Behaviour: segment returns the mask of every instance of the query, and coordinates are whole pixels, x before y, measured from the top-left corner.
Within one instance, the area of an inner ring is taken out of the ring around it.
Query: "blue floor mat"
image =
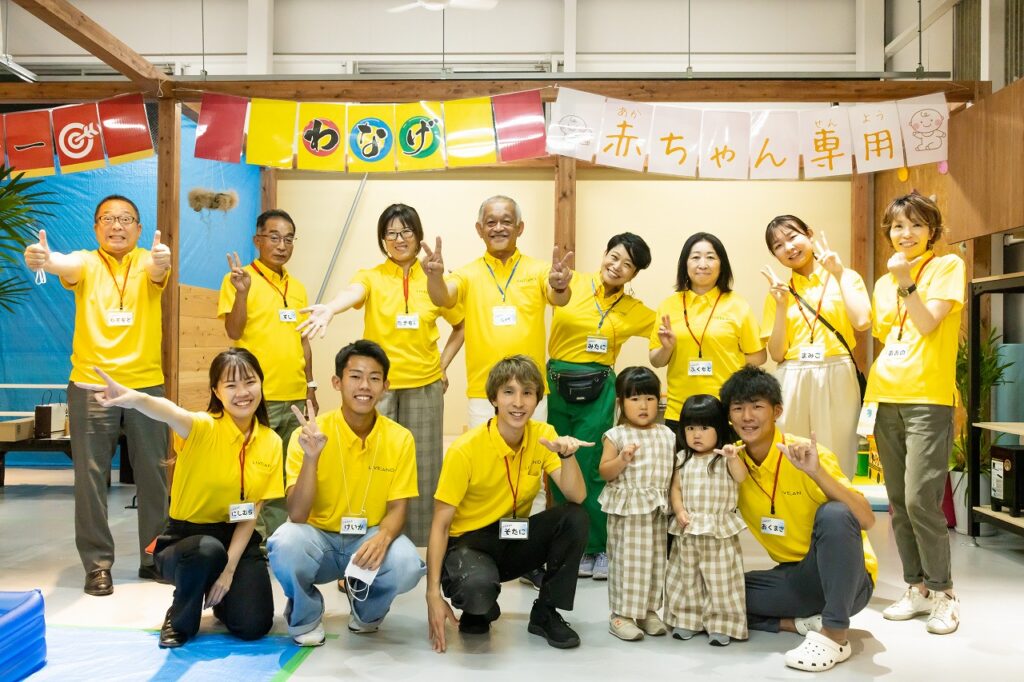
[[[181,648],[167,650],[158,648],[158,632],[144,630],[66,626],[49,626],[47,630],[48,657],[46,666],[29,679],[34,680],[57,680],[66,681],[103,679],[110,682],[148,680],[218,681],[243,680],[247,682],[286,680],[312,649],[296,646],[288,636],[268,636],[256,641],[246,642],[226,634],[200,634]]]

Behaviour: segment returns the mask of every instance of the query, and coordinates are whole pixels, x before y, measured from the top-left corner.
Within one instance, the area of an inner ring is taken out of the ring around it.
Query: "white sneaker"
[[[294,644],[304,647],[317,647],[323,645],[325,641],[325,631],[321,622],[313,629],[305,633],[293,637]]]
[[[848,659],[851,654],[851,648],[849,643],[839,644],[819,633],[811,631],[806,636],[802,644],[798,647],[789,651],[785,655],[785,662],[788,667],[813,672],[825,671]]]
[[[949,634],[958,630],[959,620],[959,600],[955,596],[944,593],[936,592],[933,601],[934,605],[926,624],[927,631],[934,634]]]
[[[366,623],[359,618],[354,607],[354,600],[350,589],[345,592],[350,608],[350,619],[347,627],[350,632],[358,634],[370,634],[378,631],[383,620],[382,618],[372,623]]]
[[[822,615],[820,614],[816,614],[805,618],[794,618],[794,624],[795,628],[800,635],[806,636],[809,631],[820,632],[823,626]]]
[[[910,586],[901,597],[901,598],[884,609],[882,614],[885,619],[895,621],[900,621],[912,619],[918,616],[932,613],[933,603],[933,595],[923,596],[917,588]]]

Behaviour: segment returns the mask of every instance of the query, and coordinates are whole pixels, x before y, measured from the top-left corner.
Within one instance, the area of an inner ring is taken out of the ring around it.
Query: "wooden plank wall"
[[[178,376],[179,380],[179,403],[188,410],[202,410],[207,407],[209,398],[208,370],[212,359],[220,352],[231,346],[222,321],[217,318],[218,291],[184,285],[180,285],[179,352]]]

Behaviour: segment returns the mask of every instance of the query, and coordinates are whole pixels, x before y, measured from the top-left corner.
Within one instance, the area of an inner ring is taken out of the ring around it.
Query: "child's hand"
[[[684,508],[676,512],[675,517],[681,529],[685,529],[689,524],[690,520],[688,514]]]
[[[712,452],[724,456],[728,462],[729,461],[736,459],[741,451],[745,450],[745,443],[738,446],[730,443],[725,445],[720,449],[716,449]]]
[[[628,464],[633,461],[639,448],[639,443],[634,443],[624,447],[619,453],[619,457]]]

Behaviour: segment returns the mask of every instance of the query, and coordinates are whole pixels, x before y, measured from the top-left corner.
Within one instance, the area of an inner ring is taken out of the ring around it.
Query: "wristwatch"
[[[307,382],[307,387],[315,390],[316,389],[318,388],[318,383],[314,380],[310,380],[312,381]]]
[[[898,295],[902,298],[906,298],[917,290],[917,284],[913,282],[908,288],[898,287],[897,290]]]

